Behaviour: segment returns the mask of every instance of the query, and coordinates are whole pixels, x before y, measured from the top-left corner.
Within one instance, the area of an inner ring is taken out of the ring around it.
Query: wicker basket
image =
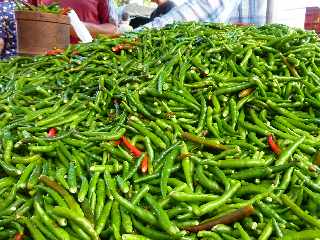
[[[19,55],[40,55],[45,53],[49,50],[55,48],[65,49],[70,43],[70,22],[68,17],[64,15],[59,15],[48,13],[44,13],[28,11],[17,11],[15,12],[17,24],[17,51]]]

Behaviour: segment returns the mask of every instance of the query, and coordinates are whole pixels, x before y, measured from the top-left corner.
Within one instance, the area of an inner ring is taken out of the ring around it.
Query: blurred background
[[[298,27],[303,28],[305,20],[306,10],[307,7],[320,7],[320,0],[273,0],[274,4],[273,15],[273,22],[282,23],[294,27]],[[117,0],[118,6],[128,5],[129,12],[133,15],[137,14],[140,15],[144,15],[148,16],[157,5],[148,0]],[[182,4],[186,0],[172,0],[178,5]]]

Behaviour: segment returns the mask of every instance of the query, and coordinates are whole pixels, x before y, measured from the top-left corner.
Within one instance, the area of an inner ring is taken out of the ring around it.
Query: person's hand
[[[0,55],[3,50],[5,46],[5,43],[3,38],[0,38]]]
[[[121,34],[123,33],[117,32],[116,33],[105,35],[105,36],[113,39],[118,38],[123,35]]]
[[[94,38],[98,35],[107,35],[112,37],[112,36],[120,34],[118,32],[118,31],[117,27],[113,24],[108,23],[100,24],[96,24],[85,22],[84,23],[85,25],[91,34]]]

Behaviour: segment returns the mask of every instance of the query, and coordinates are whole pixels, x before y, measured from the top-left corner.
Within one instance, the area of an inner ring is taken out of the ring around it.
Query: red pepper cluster
[[[122,136],[120,140],[116,141],[115,142],[116,145],[123,143],[128,150],[136,157],[140,157],[142,154],[142,152],[132,144],[129,141],[125,136]],[[141,171],[142,173],[146,173],[148,169],[148,158],[146,154],[145,156],[141,163]]]
[[[123,43],[125,44],[119,44],[113,47],[112,46],[112,51],[116,53],[120,53],[122,49],[123,50],[129,50],[133,48],[133,45],[128,43]]]
[[[53,50],[48,50],[46,53],[46,55],[50,56],[54,56],[60,54],[64,52],[64,50],[60,49],[51,49]]]
[[[60,12],[60,14],[65,15],[67,15],[72,9],[69,7],[65,7],[67,8],[62,8]]]

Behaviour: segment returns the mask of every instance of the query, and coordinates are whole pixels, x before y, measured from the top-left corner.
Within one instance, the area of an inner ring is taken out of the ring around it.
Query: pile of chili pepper
[[[268,25],[264,27],[185,23],[172,25],[160,30],[147,30],[113,39],[99,38],[92,43],[71,46],[63,52],[30,58],[18,57],[0,63],[0,239],[64,239],[113,239],[117,240],[222,239],[232,240],[237,239],[317,239],[320,235],[320,43],[315,33],[278,25]]]

